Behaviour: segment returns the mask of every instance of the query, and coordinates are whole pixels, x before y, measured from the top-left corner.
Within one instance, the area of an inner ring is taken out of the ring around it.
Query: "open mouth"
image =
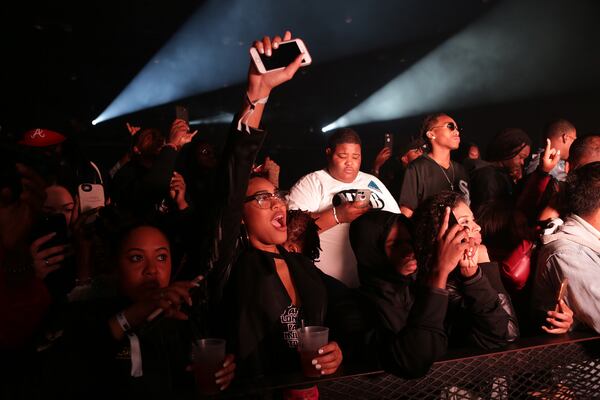
[[[277,229],[281,231],[285,231],[287,229],[286,224],[285,214],[281,212],[277,212],[279,213],[276,213],[271,221],[271,224]]]

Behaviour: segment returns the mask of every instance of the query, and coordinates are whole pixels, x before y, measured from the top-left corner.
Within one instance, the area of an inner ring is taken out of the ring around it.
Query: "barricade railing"
[[[540,337],[524,339],[499,351],[490,352],[476,351],[452,351],[442,360],[436,362],[426,376],[416,379],[405,379],[380,371],[366,370],[358,366],[345,365],[335,375],[315,380],[308,380],[298,375],[272,378],[259,382],[244,382],[231,389],[227,397],[234,398],[268,398],[285,388],[291,388],[313,382],[318,384],[321,399],[395,399],[468,400],[491,399],[499,400],[518,399],[585,399],[600,398],[600,336],[587,333],[573,333],[556,337]]]

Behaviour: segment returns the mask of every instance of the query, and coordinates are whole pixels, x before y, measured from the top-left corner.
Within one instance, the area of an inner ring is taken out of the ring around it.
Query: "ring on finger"
[[[44,259],[44,264],[47,266],[49,266],[49,260],[48,259]]]

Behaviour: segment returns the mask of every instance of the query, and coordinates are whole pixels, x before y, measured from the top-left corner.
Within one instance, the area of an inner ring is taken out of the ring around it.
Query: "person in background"
[[[329,137],[325,152],[328,161],[327,168],[310,173],[298,180],[291,189],[289,197],[289,209],[298,209],[312,213],[320,229],[321,255],[317,267],[327,274],[337,279],[349,287],[354,288],[360,286],[356,269],[356,261],[349,242],[348,235],[350,223],[356,218],[372,209],[381,209],[397,213],[401,212],[394,198],[382,182],[374,176],[360,171],[362,157],[361,140],[356,132],[348,128],[343,128],[336,131]],[[369,189],[370,197],[365,203],[355,202],[357,192],[361,189]]]
[[[600,237],[600,206],[600,162],[593,162],[582,166],[569,173],[565,194],[570,212],[565,219],[564,224],[559,220],[554,220],[553,229],[546,231],[541,240],[543,245],[539,252],[532,296],[532,306],[540,321],[552,322],[559,319],[556,312],[568,312],[567,306],[572,310],[575,328],[583,329],[588,328],[600,333],[600,313],[598,293],[595,289],[600,265],[600,246],[598,245]],[[564,300],[557,303],[557,296],[561,283],[565,278],[568,279],[568,288]],[[567,320],[559,333],[566,332]],[[547,312],[548,308],[554,312]]]
[[[168,238],[158,226],[145,222],[137,223],[133,222],[111,234],[111,253],[115,268],[113,273],[116,285],[114,295],[86,301],[71,303],[65,313],[61,337],[43,352],[44,368],[42,389],[46,393],[62,397],[98,395],[120,390],[129,397],[181,396],[194,393],[193,375],[188,370],[193,341],[199,338],[199,324],[206,323],[195,318],[194,307],[190,290],[198,286],[198,282],[182,281],[172,282],[171,250]],[[215,381],[223,390],[230,384],[234,375],[235,366],[233,355],[228,355]],[[162,309],[162,315],[150,323],[148,317],[158,309]]]
[[[442,113],[425,116],[421,129],[421,136],[426,142],[429,148],[429,152],[421,156],[411,163],[405,173],[400,194],[399,202],[402,213],[410,218],[417,206],[427,198],[444,190],[456,191],[463,194],[468,202],[469,198],[469,178],[462,165],[450,159],[451,151],[458,149],[460,144],[460,132],[457,124],[449,115]]]
[[[509,296],[502,283],[498,264],[490,262],[486,247],[481,242],[480,228],[464,198],[456,192],[444,191],[422,202],[413,217],[415,252],[419,274],[428,273],[432,265],[439,260],[435,240],[444,227],[445,213],[449,213],[449,226],[458,225],[464,229],[462,239],[468,244],[452,273],[448,276],[447,287],[449,291],[449,307],[446,320],[446,329],[448,329],[450,340],[454,347],[473,345],[487,349],[503,347],[519,337],[519,329],[517,319]]]
[[[399,197],[404,174],[409,164],[422,155],[424,151],[425,143],[421,137],[411,137],[408,141],[401,146],[397,157],[392,157],[392,150],[388,147],[384,147],[377,155],[371,172],[380,179],[389,190],[395,198]]]
[[[570,153],[569,151],[572,144],[577,138],[577,132],[575,126],[570,122],[564,119],[557,119],[548,123],[544,129],[543,139],[551,141],[551,147],[559,151],[562,159],[550,173],[557,181],[565,181],[568,172],[565,164],[569,161]],[[544,149],[540,148],[537,152],[532,155],[531,160],[527,166],[526,171],[526,176],[532,173],[537,169]]]
[[[531,148],[531,140],[524,130],[516,128],[511,128],[500,131],[489,143],[487,160],[489,165],[471,171],[471,206],[473,210],[477,210],[479,206],[487,202],[499,199],[515,202],[516,198],[514,177],[522,176],[522,172],[525,161],[529,156]]]
[[[287,215],[287,232],[288,236],[286,241],[283,246],[288,252],[301,253],[314,262],[318,260],[321,252],[319,234],[319,228],[314,218],[307,212],[299,210],[288,210]]]

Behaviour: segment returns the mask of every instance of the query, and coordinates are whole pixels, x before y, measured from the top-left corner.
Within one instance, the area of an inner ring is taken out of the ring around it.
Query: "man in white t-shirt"
[[[355,257],[349,242],[349,228],[352,221],[371,209],[381,209],[400,214],[397,202],[379,179],[372,175],[360,171],[361,159],[361,141],[357,133],[347,128],[342,128],[333,133],[329,139],[326,149],[328,164],[326,169],[316,171],[304,176],[292,187],[289,197],[289,208],[311,212],[320,229],[319,233],[322,251],[319,260],[316,264],[323,272],[341,281],[351,288],[360,286]],[[365,189],[370,191],[370,203],[354,202],[357,192]]]

